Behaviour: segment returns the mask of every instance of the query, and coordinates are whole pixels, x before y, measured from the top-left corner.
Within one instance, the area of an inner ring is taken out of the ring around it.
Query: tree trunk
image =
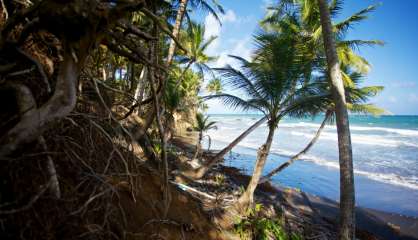
[[[334,36],[333,36],[331,20],[326,0],[318,0],[324,43],[329,73],[331,80],[331,87],[335,104],[336,120],[338,139],[340,174],[340,221],[339,238],[345,240],[351,240],[355,238],[355,193],[353,167],[352,150],[349,123],[347,107],[346,108],[345,92],[340,69]]]
[[[145,88],[145,79],[147,75],[147,67],[145,66],[143,66],[143,68],[141,71],[140,78],[139,78],[137,86],[135,91],[134,98],[133,103],[132,101],[132,106],[136,104],[141,102],[143,97],[143,95]],[[138,107],[140,107],[139,105]]]
[[[173,35],[176,39],[179,35],[180,29],[184,17],[188,2],[188,0],[181,0],[180,3],[176,18],[175,24],[173,28]],[[171,65],[174,55],[176,47],[176,44],[174,40],[172,39],[171,39],[169,48],[168,52],[167,61],[167,66]]]
[[[268,136],[266,140],[265,144],[260,147],[257,154],[257,160],[253,172],[252,176],[248,185],[245,192],[241,196],[238,200],[237,207],[241,210],[245,210],[249,205],[253,203],[254,192],[257,186],[263,170],[268,156],[273,139],[275,128],[274,126],[270,126]]]
[[[255,123],[253,125],[240,135],[227,146],[218,153],[211,159],[204,163],[199,169],[195,170],[188,171],[183,173],[184,176],[195,179],[199,179],[203,177],[210,168],[211,168],[221,160],[223,159],[225,155],[229,152],[240,142],[253,131],[257,128],[263,123],[267,120],[267,117],[263,117]]]
[[[194,159],[198,158],[198,157],[200,154],[202,146],[203,133],[204,132],[200,131],[199,134],[198,142],[196,147],[196,151],[193,158]]]
[[[64,56],[64,60],[60,65],[55,90],[53,95],[45,104],[22,115],[21,120],[16,125],[0,138],[0,157],[6,156],[14,152],[22,145],[38,139],[47,124],[57,119],[67,116],[72,111],[76,104],[77,80],[80,68],[74,60],[69,51],[65,51]]]
[[[152,41],[150,45],[149,58],[153,65],[149,67],[149,81],[153,98],[154,108],[158,130],[159,132],[161,148],[161,173],[164,181],[163,182],[163,218],[167,218],[168,211],[171,203],[170,186],[169,184],[168,165],[166,146],[165,130],[162,121],[161,115],[162,111],[162,107],[160,104],[158,94],[155,88],[155,68],[158,64],[157,54],[158,52],[158,42]],[[153,34],[156,38],[158,35],[158,28],[154,23],[153,30]]]
[[[295,161],[299,159],[302,155],[306,154],[317,141],[321,133],[324,128],[326,123],[329,119],[330,118],[332,113],[331,111],[327,111],[327,112],[323,121],[316,133],[314,137],[303,150],[298,153],[290,158],[290,159],[273,170],[261,179],[259,183],[263,183],[269,181],[271,178],[273,176],[287,168],[287,167]]]
[[[190,68],[193,63],[193,61],[189,61],[188,63],[182,72],[179,78],[176,83],[175,88],[176,90],[181,83],[184,77],[184,76],[189,68]]]

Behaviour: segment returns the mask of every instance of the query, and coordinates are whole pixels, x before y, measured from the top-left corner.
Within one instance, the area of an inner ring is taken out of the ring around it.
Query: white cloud
[[[235,46],[232,49],[223,51],[220,55],[218,60],[215,65],[218,67],[222,67],[228,64],[234,67],[239,67],[235,65],[237,64],[237,63],[235,59],[229,57],[228,55],[236,55],[248,60],[250,60],[249,59],[251,55],[251,49],[249,45],[251,39],[252,38],[248,37],[240,40],[233,40],[231,45]]]
[[[207,39],[211,37],[212,36],[219,36],[221,32],[221,26],[217,19],[211,14],[208,14],[205,19],[205,39]],[[220,19],[223,24],[226,23],[232,23],[238,21],[238,19],[234,11],[230,10],[227,10],[225,14],[221,15],[220,14]]]
[[[212,16],[214,15],[208,14],[205,19],[205,32],[204,37],[205,39],[209,39],[212,36],[219,36],[221,31],[221,27],[215,17]]]
[[[224,15],[220,15],[220,19],[223,25],[221,26],[214,16],[212,14],[208,14],[205,19],[205,32],[204,37],[206,40],[213,36],[217,36],[218,38],[212,42],[206,51],[207,55],[219,56],[217,63],[213,66],[223,66],[230,61],[227,55],[230,54],[237,55],[245,57],[249,57],[249,50],[246,49],[244,45],[248,42],[248,39],[244,39],[240,41],[231,39],[225,39],[222,37],[222,33],[228,31],[232,27],[238,27],[229,25],[226,23],[231,23],[238,24],[241,28],[241,25],[246,23],[251,17],[251,16],[244,18],[237,16],[233,10],[227,10]],[[233,46],[231,50],[224,50],[226,46]],[[221,49],[221,45],[223,46]]]
[[[222,23],[231,22],[235,22],[237,21],[237,17],[234,11],[232,10],[227,10],[225,14],[220,17]]]

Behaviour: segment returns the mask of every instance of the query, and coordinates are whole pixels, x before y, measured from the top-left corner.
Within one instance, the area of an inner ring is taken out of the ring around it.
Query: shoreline
[[[356,181],[356,200],[358,205],[362,207],[371,208],[378,206],[378,210],[394,213],[411,217],[418,217],[418,210],[414,199],[418,199],[418,192],[417,190],[384,182],[378,181],[369,177],[355,173]],[[301,160],[293,162],[292,166],[281,173],[272,177],[272,183],[299,189],[314,195],[326,197],[335,201],[339,200],[339,173],[338,169],[317,164],[310,161]],[[249,149],[238,145],[232,155],[226,156],[225,165],[235,167],[242,170],[245,174],[251,174],[253,166],[256,156],[249,153]],[[264,174],[265,174],[287,159],[270,153],[269,160],[265,167]]]
[[[270,181],[264,184],[260,184],[257,188],[256,193],[257,200],[263,201],[267,199],[274,202],[281,203],[285,202],[290,205],[293,211],[298,211],[310,214],[316,219],[331,224],[334,228],[337,224],[338,220],[339,205],[337,201],[332,200],[329,198],[308,193],[289,187],[273,184]],[[418,239],[418,218],[411,217],[370,208],[356,206],[356,221],[359,232],[357,234],[363,235],[371,234],[383,239]],[[236,167],[225,166],[222,162],[215,171],[223,173],[238,184],[245,185],[251,178]],[[187,136],[177,136],[173,142],[177,146],[191,152],[194,148],[195,139],[192,134],[186,134]],[[364,238],[367,239],[376,239],[374,238]],[[212,153],[216,151],[209,151]]]

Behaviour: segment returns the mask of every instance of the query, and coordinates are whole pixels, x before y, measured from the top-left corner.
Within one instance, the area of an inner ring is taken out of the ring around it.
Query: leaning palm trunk
[[[197,157],[200,155],[202,147],[203,132],[201,131],[200,130],[199,135],[198,142],[196,148],[195,155],[194,153],[193,159],[199,158]]]
[[[334,36],[333,35],[331,21],[327,3],[327,0],[318,0],[324,43],[329,73],[331,80],[331,87],[335,103],[336,121],[338,137],[339,158],[340,170],[340,221],[339,238],[345,240],[351,240],[355,238],[355,197],[354,180],[353,167],[352,150],[349,123],[344,90],[344,86],[342,80]]]
[[[257,154],[257,160],[253,172],[252,176],[248,185],[245,192],[241,196],[238,200],[238,204],[237,205],[240,210],[245,210],[249,205],[253,203],[254,192],[258,184],[268,156],[273,139],[275,128],[274,126],[269,126],[269,133],[265,144],[260,147]]]
[[[186,73],[189,69],[193,63],[193,61],[189,61],[185,68],[183,70],[179,78],[176,83],[175,88],[176,89],[178,88],[182,81]]]
[[[202,165],[199,169],[195,170],[188,171],[183,173],[184,176],[195,179],[199,179],[203,177],[209,169],[210,169],[216,164],[220,161],[222,160],[225,155],[226,154],[231,151],[233,147],[234,147],[253,131],[257,128],[264,122],[267,120],[267,117],[263,117],[255,123],[253,125],[240,135],[226,147],[223,149],[212,158]]]
[[[181,25],[184,17],[188,2],[188,0],[181,0],[180,3],[178,12],[177,12],[175,24],[173,28],[173,35],[176,39],[178,37],[180,30]],[[168,66],[172,64],[171,63],[173,59],[176,47],[176,44],[174,40],[172,39],[171,39],[169,48],[168,52],[167,63]]]
[[[317,141],[328,120],[329,120],[332,114],[332,112],[331,111],[327,111],[327,112],[324,119],[316,133],[314,137],[313,138],[304,149],[295,155],[290,158],[290,159],[273,170],[261,179],[259,183],[263,183],[269,181],[273,176],[282,171],[292,164],[295,161],[308,152]]]
[[[134,101],[133,99],[132,105],[134,105],[139,103],[142,101],[145,88],[146,79],[145,79],[147,75],[147,68],[148,67],[144,66],[141,72],[140,76],[135,92],[134,97]]]

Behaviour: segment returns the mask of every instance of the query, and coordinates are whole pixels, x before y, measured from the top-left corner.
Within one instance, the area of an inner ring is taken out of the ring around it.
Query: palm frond
[[[372,12],[375,11],[378,6],[379,5],[372,5],[356,13],[344,20],[334,25],[335,28],[337,33],[340,34],[345,34],[347,30],[353,26],[353,25],[362,21],[368,18],[368,16],[367,15]]]
[[[259,111],[263,111],[264,110],[260,107],[255,105],[250,104],[249,101],[247,101],[243,99],[236,96],[230,94],[222,93],[223,94],[218,94],[206,96],[203,97],[204,100],[215,99],[219,99],[223,104],[228,106],[232,108],[233,109],[240,109],[244,111],[255,110]]]
[[[385,111],[385,110],[376,106],[372,104],[353,104],[347,103],[347,107],[349,111],[355,113],[359,113],[368,115],[370,114],[376,116],[378,116],[384,113]]]
[[[341,40],[337,42],[337,45],[340,47],[344,47],[346,46],[354,50],[359,50],[360,48],[361,47],[366,46],[370,47],[375,46],[383,46],[385,43],[383,41],[379,40]]]

